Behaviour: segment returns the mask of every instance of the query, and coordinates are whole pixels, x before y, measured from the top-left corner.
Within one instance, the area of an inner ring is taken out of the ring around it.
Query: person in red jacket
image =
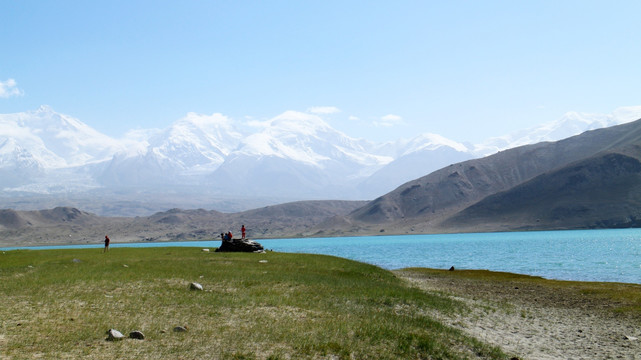
[[[108,236],[106,234],[105,237],[104,244],[104,248],[103,252],[107,252],[109,249],[110,240]]]
[[[246,231],[244,224],[243,224],[241,228],[242,239],[245,239]]]

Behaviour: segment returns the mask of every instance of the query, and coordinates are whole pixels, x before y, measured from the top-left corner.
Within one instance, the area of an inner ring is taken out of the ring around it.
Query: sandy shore
[[[498,346],[519,359],[641,359],[641,286],[632,284],[616,284],[578,283],[549,281],[536,278],[516,277],[512,279],[499,279],[475,278],[473,272],[463,275],[459,272],[430,271],[424,272],[398,271],[397,275],[409,281],[412,285],[428,291],[438,291],[463,302],[468,308],[455,315],[431,314],[436,318],[481,340]]]

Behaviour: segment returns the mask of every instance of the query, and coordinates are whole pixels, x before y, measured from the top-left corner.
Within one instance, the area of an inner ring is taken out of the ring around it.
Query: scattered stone
[[[454,266],[450,266],[452,267],[448,270],[451,271],[455,271],[455,267]]]
[[[206,248],[202,249],[203,252],[210,252],[210,249]]]
[[[193,283],[190,283],[190,290],[196,290],[201,291],[203,290],[203,286],[200,284],[195,282],[191,282]]]
[[[134,339],[143,340],[145,339],[145,335],[140,331],[136,330],[129,333],[129,338]]]
[[[247,239],[242,239],[234,238],[236,239],[226,240],[222,241],[221,246],[214,251],[218,252],[263,252],[264,250],[263,246],[257,242]]]
[[[630,341],[635,341],[639,339],[637,337],[625,335],[626,339]]]
[[[107,331],[108,337],[106,340],[109,341],[115,341],[122,340],[124,337],[124,335],[120,332],[119,331],[114,329],[111,329]]]
[[[188,331],[187,326],[177,326],[173,328],[173,331],[176,332],[186,332]]]
[[[127,264],[123,264],[124,269],[125,268],[128,268],[128,265]]]
[[[75,263],[79,263],[82,261],[78,259],[76,259],[75,258],[71,261]]]
[[[268,260],[260,260],[259,263],[268,263]]]

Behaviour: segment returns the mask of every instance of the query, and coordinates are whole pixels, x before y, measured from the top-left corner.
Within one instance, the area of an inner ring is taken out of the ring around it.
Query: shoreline
[[[460,270],[450,271],[427,269],[404,269],[393,272],[410,285],[427,292],[438,292],[462,303],[463,309],[455,314],[433,313],[435,318],[474,337],[500,347],[510,353],[514,353],[521,359],[575,359],[608,358],[641,359],[641,284],[561,281],[523,275],[475,270]]]
[[[138,242],[131,241],[115,242],[111,242],[110,248],[136,248],[159,247],[192,247],[196,248],[203,247],[215,247],[204,243],[220,242],[220,240],[211,239],[211,240],[162,241]],[[639,283],[614,280],[593,280],[571,279],[548,277],[544,277],[540,275],[499,270],[492,270],[480,268],[471,268],[469,269],[457,269],[458,272],[465,271],[480,272],[484,271],[497,274],[509,274],[537,278],[542,280],[553,281],[603,284],[618,284],[641,285],[641,279]],[[40,250],[73,249],[102,249],[104,246],[103,241],[98,243],[82,244],[67,243],[63,244],[31,245],[0,246],[0,252],[23,250],[27,250],[36,251]],[[403,270],[417,268],[432,271],[440,271],[444,269],[427,266],[412,266],[396,268],[387,268],[376,264],[370,263],[371,264],[393,272],[402,272]],[[368,262],[339,255],[325,254],[317,254],[322,255],[336,256],[356,261],[368,263]],[[280,239],[258,239],[259,242],[264,240],[271,241]],[[277,250],[277,252],[287,253],[292,251],[286,251]],[[292,239],[281,239],[286,241]]]

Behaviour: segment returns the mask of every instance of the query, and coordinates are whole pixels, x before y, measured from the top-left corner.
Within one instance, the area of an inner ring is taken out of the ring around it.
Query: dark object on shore
[[[129,333],[129,338],[134,339],[143,340],[145,339],[145,335],[140,331],[136,330]]]
[[[451,271],[455,271],[455,270],[454,266],[450,266],[452,267],[448,270]]]
[[[237,239],[226,240],[222,241],[221,246],[215,252],[263,252],[264,250],[263,246],[257,242],[247,239]]]

